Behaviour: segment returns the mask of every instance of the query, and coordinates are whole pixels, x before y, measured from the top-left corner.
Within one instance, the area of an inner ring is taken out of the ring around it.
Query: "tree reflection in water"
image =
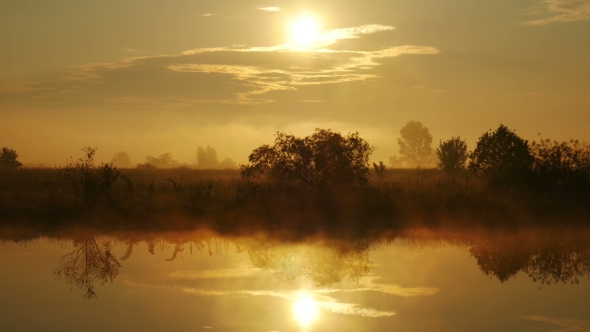
[[[487,240],[478,241],[471,246],[470,253],[475,257],[480,268],[485,274],[493,276],[504,282],[522,271],[535,281],[548,285],[559,282],[577,284],[581,278],[588,278],[590,274],[590,243],[584,238],[565,239],[553,238],[528,242],[518,238],[513,238],[506,240],[498,240],[494,242]]]
[[[252,264],[256,267],[267,270],[274,270],[277,278],[280,282],[290,281],[301,277],[309,279],[319,286],[331,285],[346,279],[356,282],[359,278],[368,274],[374,266],[369,259],[369,253],[373,240],[358,240],[357,241],[332,243],[325,241],[310,243],[286,245],[274,242],[267,242],[261,241],[250,243],[247,247],[247,251]]]
[[[102,284],[108,281],[113,282],[118,275],[121,264],[111,252],[111,244],[121,245],[125,248],[120,260],[124,261],[132,256],[134,247],[137,243],[147,243],[147,251],[154,255],[156,246],[172,248],[172,253],[166,261],[174,260],[184,252],[190,255],[194,250],[211,255],[217,254],[221,255],[229,251],[246,252],[253,266],[266,270],[274,271],[279,282],[286,282],[301,278],[311,281],[317,286],[326,286],[346,279],[354,282],[369,274],[374,266],[369,258],[371,251],[385,243],[421,248],[453,246],[465,249],[473,256],[482,272],[504,282],[521,272],[537,282],[547,285],[555,283],[576,283],[590,276],[590,232],[580,230],[557,232],[549,230],[531,230],[512,233],[483,231],[479,232],[467,231],[446,232],[442,230],[422,230],[418,231],[402,231],[368,239],[348,239],[316,238],[312,240],[290,242],[271,237],[224,237],[209,231],[170,233],[112,233],[99,242],[97,236],[58,236],[59,239],[74,239],[75,251],[60,258],[55,274],[71,285],[86,290],[85,298],[96,298],[94,287],[95,282]],[[17,242],[30,241],[43,237],[53,238],[39,231],[27,230],[26,237],[13,230],[0,229],[0,240]]]
[[[58,266],[54,273],[59,278],[63,277],[68,284],[86,290],[84,297],[90,299],[98,297],[94,290],[94,283],[97,282],[103,284],[108,281],[112,282],[118,276],[121,265],[111,252],[111,241],[105,240],[99,245],[95,237],[89,237],[81,239],[74,240],[75,250],[72,252],[63,256],[58,262]]]

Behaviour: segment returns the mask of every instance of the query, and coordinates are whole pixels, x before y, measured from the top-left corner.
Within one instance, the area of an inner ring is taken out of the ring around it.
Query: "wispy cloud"
[[[257,8],[264,11],[275,12],[280,11],[280,7],[259,7],[261,8]]]
[[[557,22],[570,22],[586,20],[590,20],[590,0],[544,0],[542,1],[545,6],[547,12],[558,14],[547,18],[522,22],[520,24],[530,26],[544,25]],[[536,9],[534,13],[538,12]]]
[[[92,63],[75,67],[58,82],[21,84],[1,89],[0,93],[9,93],[14,95],[3,100],[19,100],[23,103],[32,103],[36,98],[63,92],[80,94],[78,99],[104,103],[162,107],[162,102],[171,102],[179,107],[201,103],[223,103],[249,105],[256,105],[276,101],[273,92],[297,90],[318,85],[358,82],[378,79],[380,75],[373,69],[381,65],[380,60],[404,55],[425,55],[441,53],[438,49],[430,46],[402,45],[372,51],[332,48],[339,40],[361,38],[366,35],[394,30],[392,26],[376,25],[354,27],[328,30],[320,34],[314,42],[303,45],[292,43],[263,47],[252,47],[238,46],[192,49],[177,55],[168,55],[133,57],[115,63]],[[294,100],[317,100],[317,97],[303,97]]]
[[[237,268],[235,269],[225,269],[205,270],[183,271],[177,271],[170,274],[169,273],[169,277],[175,279],[186,279],[190,280],[199,279],[209,279],[232,278],[237,278],[248,277],[260,274],[260,269],[252,268]]]
[[[358,304],[340,302],[333,298],[325,295],[320,291],[277,291],[255,290],[244,290],[224,291],[206,290],[184,287],[183,292],[191,294],[209,296],[225,296],[238,295],[261,296],[277,297],[291,301],[296,301],[304,294],[309,295],[313,298],[314,302],[317,307],[329,312],[338,314],[353,315],[376,318],[392,316],[396,313],[389,311],[384,311],[371,308],[363,307]]]
[[[532,315],[530,316],[524,316],[523,319],[528,320],[539,322],[546,323],[559,326],[549,331],[553,332],[590,332],[590,321],[577,320],[569,319],[559,319],[543,316],[536,316]]]
[[[214,15],[210,13],[207,13],[202,15],[204,17],[209,17]]]

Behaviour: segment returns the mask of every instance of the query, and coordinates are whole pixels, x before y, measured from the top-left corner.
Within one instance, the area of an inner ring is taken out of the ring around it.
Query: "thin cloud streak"
[[[586,321],[569,319],[559,319],[543,316],[539,316],[531,315],[529,316],[524,316],[523,319],[528,320],[545,323],[548,323],[554,325],[559,326],[559,328],[551,329],[551,332],[590,332],[590,321]]]
[[[521,22],[521,25],[530,26],[546,25],[547,24],[559,22],[572,22],[586,20],[590,20],[590,0],[544,0],[543,3],[546,7],[547,12],[553,13],[557,13],[558,15],[543,19]]]
[[[71,94],[78,92],[92,95],[95,90],[100,92],[99,99],[106,103],[143,105],[149,103],[161,106],[155,95],[142,94],[141,85],[154,84],[143,79],[153,73],[159,77],[168,71],[179,74],[175,76],[165,75],[174,81],[161,85],[170,87],[176,81],[201,79],[198,75],[218,75],[212,78],[219,84],[214,88],[210,83],[202,90],[201,96],[180,94],[178,89],[161,97],[180,107],[202,103],[217,103],[251,105],[258,105],[276,101],[271,98],[262,96],[271,92],[282,91],[297,91],[298,87],[353,82],[360,82],[380,78],[377,74],[367,71],[380,65],[378,59],[391,58],[406,54],[424,55],[441,53],[438,49],[429,46],[404,45],[373,51],[337,50],[328,48],[339,40],[359,38],[365,35],[394,30],[392,26],[374,25],[329,30],[323,33],[312,43],[303,45],[292,43],[266,47],[249,47],[239,46],[195,49],[183,52],[179,55],[168,55],[133,57],[115,63],[92,63],[72,68],[71,72],[60,82],[17,85],[5,88],[1,92],[21,95],[20,102],[29,103],[35,99],[50,94],[66,93]],[[120,89],[108,89],[119,84]],[[112,95],[104,95],[106,90]],[[264,62],[257,59],[269,59]],[[136,76],[141,79],[131,79]]]
[[[275,12],[280,11],[280,7],[261,7],[257,9],[270,12]]]

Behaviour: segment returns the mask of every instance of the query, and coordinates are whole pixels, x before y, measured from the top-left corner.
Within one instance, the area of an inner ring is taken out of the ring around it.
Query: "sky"
[[[590,140],[590,0],[525,0],[517,1],[415,0],[327,1],[131,0],[53,0],[49,1],[3,0],[0,6],[0,145],[15,149],[24,164],[58,165],[80,156],[82,146],[98,147],[97,159],[108,162],[117,151],[128,151],[134,163],[145,162],[145,156],[170,152],[180,162],[195,164],[197,146],[213,146],[221,159],[228,157],[245,164],[248,154],[261,143],[271,143],[276,130],[302,136],[311,134],[315,128],[329,128],[343,133],[358,132],[376,148],[372,159],[387,161],[389,156],[398,154],[397,138],[401,127],[408,121],[422,121],[434,137],[433,146],[455,135],[466,139],[471,150],[482,133],[503,123],[528,140],[542,138]]]

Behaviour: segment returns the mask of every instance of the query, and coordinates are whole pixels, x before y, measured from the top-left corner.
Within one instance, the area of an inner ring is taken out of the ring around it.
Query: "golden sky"
[[[305,136],[318,127],[328,127],[341,132],[358,131],[377,148],[373,160],[385,160],[399,150],[395,140],[402,125],[411,120],[421,121],[437,140],[459,135],[467,139],[471,150],[480,134],[503,123],[529,139],[536,139],[538,134],[560,140],[576,138],[590,142],[590,0],[468,1],[464,0],[276,1],[181,0],[172,2],[151,0],[53,1],[5,0],[0,5],[0,145],[16,149],[24,163],[58,164],[80,154],[79,148],[90,145],[98,147],[98,158],[107,161],[118,151],[128,151],[135,163],[143,162],[146,154],[157,155],[170,151],[180,162],[194,163],[198,145],[215,147],[221,159],[228,156],[243,164],[252,149],[271,139],[277,129]]]

